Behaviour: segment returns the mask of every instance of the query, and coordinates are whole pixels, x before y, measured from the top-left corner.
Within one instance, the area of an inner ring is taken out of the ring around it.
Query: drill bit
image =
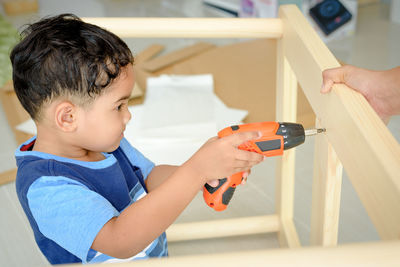
[[[318,134],[326,131],[326,129],[324,128],[318,128],[316,129],[309,129],[305,130],[305,136],[310,136]]]

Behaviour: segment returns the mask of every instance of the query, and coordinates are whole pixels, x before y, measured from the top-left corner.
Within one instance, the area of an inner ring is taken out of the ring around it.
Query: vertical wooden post
[[[314,171],[312,191],[311,231],[310,236],[310,245],[333,246],[337,245],[338,228],[340,204],[340,200],[342,177],[343,167],[336,154],[333,148],[324,135],[320,134],[315,137]],[[320,127],[321,126],[317,118],[316,127]]]
[[[277,158],[276,175],[276,212],[280,220],[280,230],[278,233],[278,238],[281,246],[294,247],[300,246],[299,240],[293,221],[294,180],[295,172],[295,149],[287,150],[282,157]],[[277,73],[276,120],[282,122],[296,122],[297,100],[297,79],[288,62],[283,52],[283,46],[284,38],[277,41]]]
[[[279,16],[282,20],[283,27],[284,53],[297,77],[306,96],[315,113],[327,129],[325,136],[334,148],[344,167],[358,195],[381,238],[388,240],[400,238],[400,148],[399,144],[362,95],[342,84],[335,84],[331,93],[324,95],[320,93],[322,81],[322,71],[326,69],[340,66],[335,58],[295,5],[282,5],[279,10]]]

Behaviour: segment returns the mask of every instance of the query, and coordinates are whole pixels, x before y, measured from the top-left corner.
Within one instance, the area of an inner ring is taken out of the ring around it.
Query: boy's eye
[[[115,108],[117,111],[120,111],[126,108],[128,104],[128,103],[127,99],[126,101],[121,101],[119,105]]]

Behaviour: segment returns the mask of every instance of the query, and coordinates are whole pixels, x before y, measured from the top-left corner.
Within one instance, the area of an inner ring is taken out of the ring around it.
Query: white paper
[[[229,108],[213,93],[213,80],[212,75],[176,75],[170,76],[166,75],[148,79],[146,98],[142,105],[130,107],[132,118],[126,129],[125,136],[135,147],[156,164],[167,164],[180,165],[188,159],[210,138],[216,136],[218,131],[226,127],[236,124],[240,124],[247,115],[248,111]],[[183,109],[171,109],[171,103]]]
[[[142,125],[143,128],[154,128],[182,124],[205,123],[215,122],[215,118],[213,86],[213,80],[211,75],[193,75],[189,76],[177,75],[163,75],[156,78],[149,78],[147,82],[146,98],[144,102],[144,111]]]
[[[16,129],[22,132],[34,135],[36,135],[37,130],[34,121],[32,119],[28,119],[28,120],[16,126]]]

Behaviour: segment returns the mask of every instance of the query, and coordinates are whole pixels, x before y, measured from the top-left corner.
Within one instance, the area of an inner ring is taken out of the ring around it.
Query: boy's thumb
[[[258,131],[252,131],[250,132],[241,132],[232,135],[233,140],[233,144],[234,146],[238,146],[250,140],[254,140],[259,139],[262,135],[262,133]]]

